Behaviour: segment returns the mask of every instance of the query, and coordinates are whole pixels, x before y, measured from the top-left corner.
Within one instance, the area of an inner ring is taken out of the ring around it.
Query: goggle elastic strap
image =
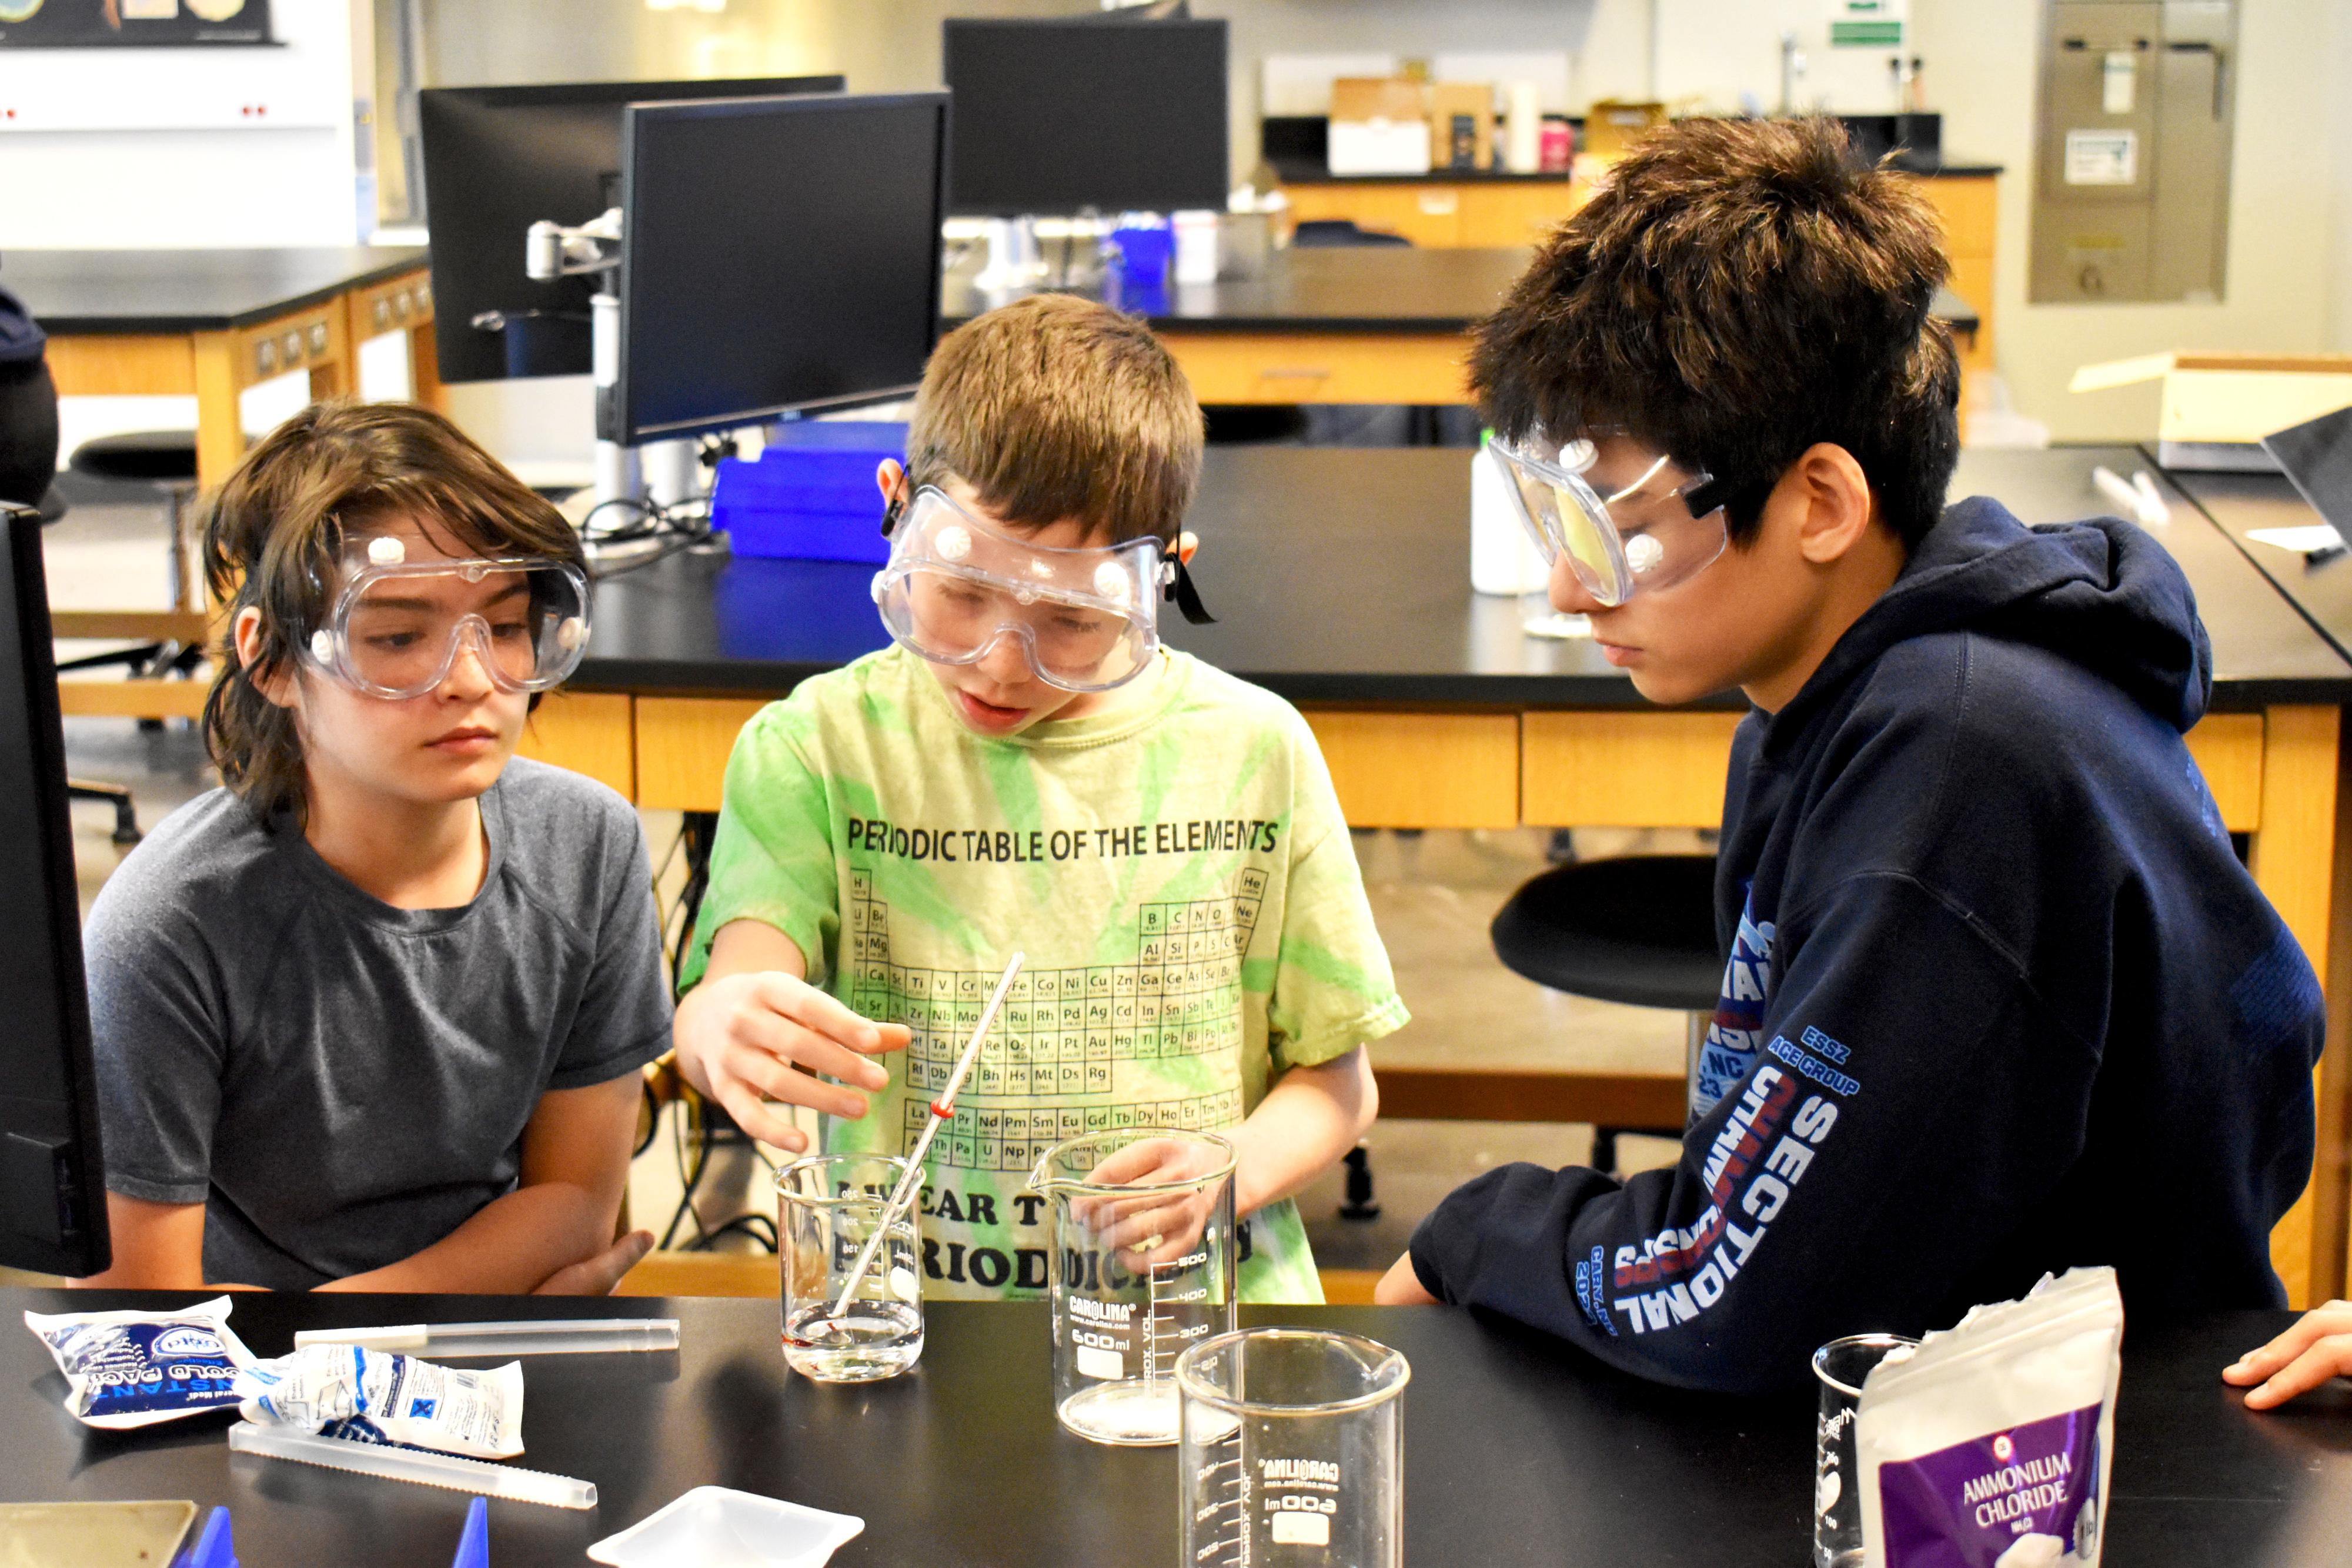
[[[1165,548],[1161,559],[1162,598],[1175,603],[1188,623],[1197,625],[1216,624],[1215,618],[1207,612],[1177,545],[1171,543]]]

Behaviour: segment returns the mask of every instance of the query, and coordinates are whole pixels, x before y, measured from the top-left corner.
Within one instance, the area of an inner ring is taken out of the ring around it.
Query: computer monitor
[[[0,503],[6,515],[5,559],[0,564],[0,1006],[8,1022],[0,1031],[0,1265],[76,1277],[104,1270],[110,1261],[94,1071],[85,987],[59,707],[37,513]]]
[[[586,374],[591,371],[588,302],[596,282],[586,276],[541,283],[525,276],[523,238],[530,225],[541,219],[577,226],[618,204],[623,109],[628,103],[842,90],[842,76],[714,79],[425,89],[418,97],[439,379],[467,382],[518,376]],[[516,325],[503,329],[473,324],[487,314]]]
[[[780,98],[630,107],[624,147],[620,378],[616,390],[618,440],[634,444],[764,422],[790,413],[845,407],[911,394],[937,335],[948,94],[924,94]]]
[[[1223,19],[1130,21],[1097,19],[949,19],[943,23],[943,78],[956,103],[950,177],[951,212],[991,218],[1073,213],[1089,207],[1107,213],[1223,207],[1230,181],[1227,110],[1227,28]]]

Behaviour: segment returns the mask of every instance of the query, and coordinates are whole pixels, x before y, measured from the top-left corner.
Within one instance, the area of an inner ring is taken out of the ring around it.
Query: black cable
[[[748,1235],[767,1252],[773,1254],[781,1251],[780,1239],[775,1222],[771,1217],[761,1213],[744,1213],[710,1230],[703,1237],[688,1245],[685,1249],[691,1251],[712,1251],[717,1242],[728,1235],[737,1233]]]
[[[677,1155],[682,1187],[679,1204],[657,1245],[663,1249],[670,1249],[681,1223],[691,1218],[697,1237],[707,1234],[698,1212],[694,1206],[694,1199],[709,1162],[709,1142],[701,1133],[701,1118],[697,1114],[695,1120],[698,1150],[694,1164],[689,1174],[682,1141],[674,1134],[673,1144]]]
[[[682,972],[700,906],[708,889],[710,855],[719,820],[714,812],[690,811],[683,814],[678,842],[686,857],[687,877],[675,909],[681,922],[671,953],[672,975]]]
[[[658,1132],[661,1106],[650,1082],[641,1078],[641,1097],[647,1113],[646,1134],[632,1150],[632,1161],[645,1153],[652,1145]]]

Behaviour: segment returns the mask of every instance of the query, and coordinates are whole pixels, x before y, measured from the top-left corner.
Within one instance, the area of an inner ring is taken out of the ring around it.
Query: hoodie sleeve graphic
[[[1454,1192],[1416,1231],[1411,1251],[1423,1285],[1449,1302],[1489,1308],[1570,1339],[1617,1365],[1663,1383],[1729,1391],[1761,1390],[1799,1382],[1813,1347],[1864,1327],[1911,1327],[2015,1228],[2030,1194],[2044,1190],[2073,1157],[2095,1064],[2080,1044],[2038,1028],[2011,965],[1932,894],[1904,877],[1864,876],[1842,884],[1759,1012],[1750,1065],[1686,1134],[1678,1166],[1618,1182],[1590,1170],[1502,1166]],[[1929,984],[1887,985],[1886,954]]]

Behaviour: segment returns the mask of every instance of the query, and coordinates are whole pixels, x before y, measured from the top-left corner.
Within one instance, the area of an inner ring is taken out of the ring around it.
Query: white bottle
[[[1507,120],[1505,163],[1508,172],[1525,174],[1537,173],[1540,167],[1540,141],[1541,122],[1539,86],[1536,82],[1522,80],[1510,83],[1507,89]]]
[[[1494,459],[1482,449],[1471,463],[1471,580],[1474,591],[1483,594],[1515,597],[1543,590],[1550,573],[1520,519],[1505,477]]]
[[[1171,215],[1174,237],[1173,275],[1177,284],[1213,283],[1218,276],[1220,215],[1211,210],[1180,210]]]

